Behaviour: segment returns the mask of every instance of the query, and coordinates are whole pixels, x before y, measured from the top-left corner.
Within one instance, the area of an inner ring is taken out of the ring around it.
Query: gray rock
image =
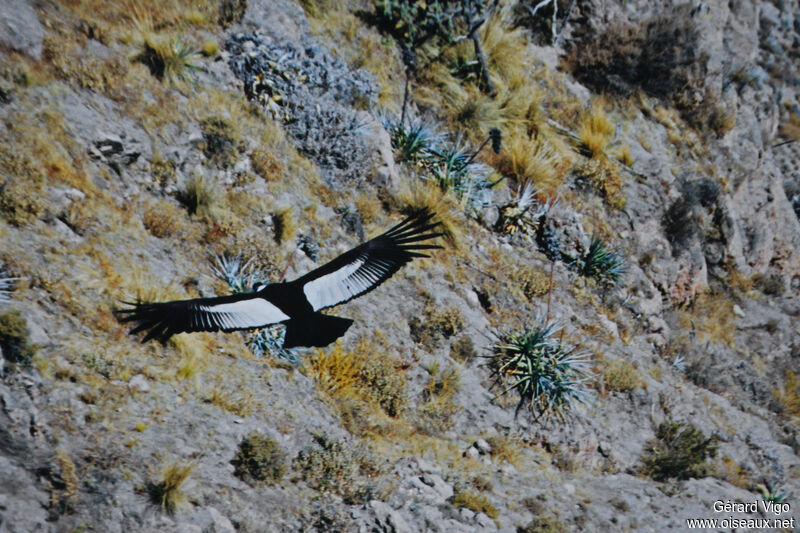
[[[420,476],[420,480],[427,485],[433,488],[436,493],[446,500],[453,496],[454,491],[452,486],[445,482],[439,475],[433,474],[425,474]]]
[[[480,452],[475,446],[471,446],[465,450],[462,455],[465,457],[472,459],[476,459],[480,456]]]
[[[36,60],[41,59],[44,35],[44,30],[33,7],[25,0],[8,0],[3,2],[2,9],[0,9],[0,44],[13,50],[24,53]]]
[[[129,379],[128,385],[131,389],[146,393],[150,391],[150,385],[146,377],[142,374],[138,374]]]
[[[408,524],[401,514],[385,503],[377,500],[371,500],[369,505],[376,515],[376,521],[380,528],[380,531],[387,533],[411,533],[414,531]]]
[[[230,520],[224,516],[214,507],[202,507],[195,510],[190,523],[200,526],[203,533],[236,533],[236,530]]]
[[[492,453],[492,448],[490,444],[483,438],[478,438],[473,445],[482,455],[488,455]]]

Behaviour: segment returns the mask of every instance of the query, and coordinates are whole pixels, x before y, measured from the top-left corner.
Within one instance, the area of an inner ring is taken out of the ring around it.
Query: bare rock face
[[[0,45],[24,53],[37,60],[41,58],[44,35],[44,30],[33,7],[25,0],[10,0],[3,3],[0,13]]]

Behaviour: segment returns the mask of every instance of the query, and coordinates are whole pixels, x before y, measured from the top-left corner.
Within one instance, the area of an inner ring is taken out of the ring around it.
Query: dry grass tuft
[[[774,392],[775,398],[779,404],[783,412],[792,418],[796,421],[800,418],[800,382],[794,372],[787,370],[785,376],[784,382],[782,387]]]
[[[604,110],[604,102],[600,99],[594,101],[592,106],[588,111],[583,114],[580,123],[579,138],[590,154],[592,158],[598,158],[604,156],[607,145],[612,141],[615,131],[615,127]]]
[[[734,301],[722,294],[710,292],[698,296],[688,307],[680,312],[680,324],[683,329],[695,331],[699,340],[703,342],[708,341],[734,347],[736,342],[735,335],[736,331],[735,322],[735,315],[733,311]]]
[[[511,179],[519,186],[523,187],[531,182],[537,191],[545,193],[553,193],[562,184],[571,165],[571,159],[559,150],[554,144],[541,136],[529,136],[518,134],[510,137],[506,143],[503,150],[496,160],[496,167],[499,172]]]
[[[166,468],[163,473],[162,480],[158,482],[152,482],[148,484],[147,490],[152,502],[157,504],[170,513],[175,512],[186,500],[186,496],[181,488],[197,466],[191,463],[187,464],[175,463]]]
[[[280,244],[294,239],[297,231],[297,227],[291,206],[289,207],[285,207],[272,215],[273,227],[275,241]]]

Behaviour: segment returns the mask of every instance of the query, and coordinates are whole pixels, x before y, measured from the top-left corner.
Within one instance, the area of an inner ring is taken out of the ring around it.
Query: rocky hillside
[[[746,529],[765,519],[776,530],[796,528],[800,467],[800,25],[798,0],[742,2],[587,1],[186,0],[116,2],[13,0],[0,13],[0,532],[517,531],[658,531],[687,528],[687,519],[718,519],[712,530]],[[282,349],[282,325],[257,332],[179,334],[166,343],[142,343],[114,313],[128,303],[248,292],[254,282],[292,280],[424,207],[437,212],[444,248],[407,266],[376,290],[330,312],[356,320],[342,340],[324,349]]]

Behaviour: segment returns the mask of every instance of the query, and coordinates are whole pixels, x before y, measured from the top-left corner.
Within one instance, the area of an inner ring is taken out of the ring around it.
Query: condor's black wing
[[[434,215],[424,209],[412,215],[383,234],[370,240],[343,254],[319,268],[291,282],[300,286],[310,305],[316,311],[343,303],[372,290],[389,278],[404,265],[416,257],[429,257],[418,251],[442,247],[434,244],[420,244],[420,242],[439,237],[442,233],[432,231],[440,224],[430,222]]]
[[[154,338],[164,343],[172,335],[183,332],[210,331],[231,331],[261,327],[290,319],[279,308],[255,293],[249,293],[210,298],[203,298],[156,303],[129,303],[133,308],[116,310],[116,314],[121,322],[134,322],[135,326],[129,333],[147,332],[142,343]]]

